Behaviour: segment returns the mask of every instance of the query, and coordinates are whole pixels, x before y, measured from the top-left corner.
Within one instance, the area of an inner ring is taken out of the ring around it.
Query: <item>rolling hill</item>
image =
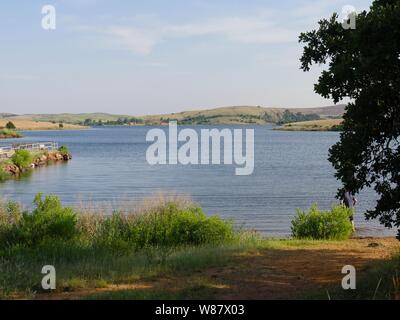
[[[257,124],[278,123],[283,120],[283,116],[286,110],[295,115],[299,114],[307,116],[313,115],[322,118],[341,117],[344,112],[344,105],[337,105],[329,107],[297,109],[293,108],[288,109],[280,108],[267,108],[259,106],[241,106],[225,107],[205,110],[191,111],[187,111],[176,113],[152,115],[142,117],[146,123],[163,123],[172,120],[176,120],[181,123],[186,124]],[[315,120],[318,118],[312,119],[306,119],[301,120]]]
[[[316,108],[303,108],[299,109],[291,108],[270,108],[258,106],[233,106],[202,110],[186,111],[176,113],[152,115],[141,116],[123,115],[117,115],[105,113],[87,113],[73,114],[69,113],[53,114],[35,114],[15,115],[7,114],[8,116],[2,118],[13,121],[28,121],[54,123],[52,124],[60,123],[80,125],[84,124],[86,120],[90,119],[93,123],[101,121],[105,124],[141,124],[154,125],[165,124],[171,120],[175,120],[182,124],[212,124],[216,125],[225,124],[260,124],[293,122],[285,120],[288,115],[297,121],[316,120],[320,118],[340,118],[344,111],[344,105],[337,105],[333,106]]]

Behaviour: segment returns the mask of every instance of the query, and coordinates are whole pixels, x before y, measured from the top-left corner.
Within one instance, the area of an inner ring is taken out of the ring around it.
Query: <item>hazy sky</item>
[[[163,113],[202,108],[236,105],[258,105],[276,107],[309,107],[329,105],[333,102],[321,98],[313,92],[313,84],[317,79],[319,70],[315,67],[311,73],[303,73],[299,68],[299,58],[303,47],[297,41],[299,33],[315,28],[318,20],[335,12],[341,13],[344,5],[353,5],[358,11],[368,8],[371,1],[361,0],[293,0],[289,1],[233,0],[125,0],[61,0],[55,1],[20,0],[0,2],[0,112],[29,113],[94,112],[104,112],[136,115],[154,113]],[[42,6],[48,4],[56,7],[56,31],[47,31],[41,28]]]

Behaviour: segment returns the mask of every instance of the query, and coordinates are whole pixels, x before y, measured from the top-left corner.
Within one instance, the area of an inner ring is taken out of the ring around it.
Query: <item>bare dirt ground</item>
[[[99,289],[83,289],[78,291],[59,293],[48,295],[37,295],[37,299],[79,299],[93,293],[111,292],[121,290],[147,289],[169,291],[174,291],[183,289],[201,277],[204,283],[208,283],[214,299],[246,299],[253,300],[276,299],[293,299],[306,292],[325,288],[329,285],[340,285],[343,275],[341,271],[344,265],[353,265],[357,271],[357,276],[361,273],[373,262],[387,259],[400,249],[400,242],[394,238],[364,238],[338,242],[328,242],[295,246],[285,245],[281,247],[260,249],[244,252],[236,256],[227,266],[207,269],[193,275],[180,276],[169,276],[142,283],[122,285],[115,285]]]
[[[236,267],[232,267],[228,270],[215,270],[215,276],[223,278],[232,285],[218,296],[222,299],[289,299],[300,295],[305,292],[325,288],[329,285],[340,284],[343,277],[341,271],[344,265],[353,265],[359,273],[363,271],[369,263],[390,258],[394,251],[399,250],[399,241],[393,238],[371,239],[354,239],[347,241],[308,246],[300,249],[295,247],[276,250],[265,250],[258,254],[239,257],[240,264]]]

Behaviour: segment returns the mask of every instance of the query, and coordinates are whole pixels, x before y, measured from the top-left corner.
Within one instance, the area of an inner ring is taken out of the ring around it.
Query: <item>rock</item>
[[[381,244],[374,242],[370,243],[369,242],[368,247],[376,248],[375,247],[383,246]]]
[[[5,166],[4,170],[7,172],[8,172],[14,175],[17,175],[21,173],[21,171],[18,166],[12,164],[10,165]]]

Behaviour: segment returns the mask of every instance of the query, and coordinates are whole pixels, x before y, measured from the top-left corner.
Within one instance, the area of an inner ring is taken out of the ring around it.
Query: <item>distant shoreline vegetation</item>
[[[116,120],[110,120],[104,121],[100,119],[97,120],[88,118],[78,124],[85,126],[118,126],[157,125],[167,125],[169,122],[174,121],[179,125],[202,125],[231,124],[273,124],[275,123],[280,125],[288,123],[316,120],[322,119],[318,114],[303,114],[300,112],[295,113],[288,110],[286,110],[281,114],[271,114],[267,112],[257,115],[243,113],[230,116],[223,114],[189,116],[181,118],[171,116],[161,117],[158,119],[150,119],[134,117],[130,117],[120,118]]]
[[[24,136],[15,130],[5,129],[0,129],[0,139],[8,139],[17,138],[21,138]]]
[[[171,121],[176,121],[178,125],[267,125],[274,124],[283,126],[290,123],[294,123],[327,119],[341,118],[345,109],[345,105],[334,105],[334,106],[314,108],[304,108],[300,109],[292,108],[282,108],[255,106],[234,106],[200,110],[183,111],[175,113],[146,115],[137,116],[105,113],[83,113],[75,114],[71,113],[49,114],[32,114],[18,115],[6,113],[0,113],[0,125],[4,126],[7,121],[13,121],[20,130],[68,129],[82,129],[90,127],[113,126],[160,126],[167,125]]]
[[[318,120],[315,120],[299,122],[294,122],[290,123],[274,128],[274,130],[285,131],[331,131],[335,132],[342,131],[343,127],[342,123],[343,119],[322,119]]]
[[[17,129],[13,122],[9,121],[5,124],[5,127],[0,127],[0,139],[15,138],[21,138],[24,136],[15,130]]]

